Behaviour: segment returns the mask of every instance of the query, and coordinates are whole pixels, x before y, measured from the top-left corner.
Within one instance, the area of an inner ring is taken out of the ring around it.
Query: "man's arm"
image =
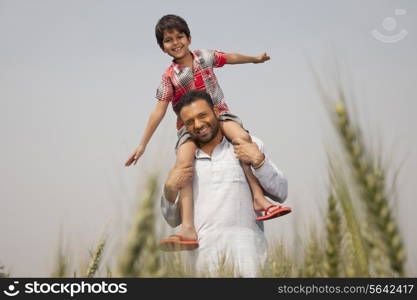
[[[236,64],[255,63],[262,63],[270,59],[266,52],[258,56],[248,56],[237,53],[226,53],[226,64]]]
[[[179,202],[177,198],[174,202],[173,202],[166,199],[164,192],[161,197],[161,210],[164,217],[168,224],[172,227],[176,227],[181,224],[181,220],[179,206]]]
[[[273,163],[264,152],[263,143],[255,137],[252,137],[253,142],[251,143],[240,142],[239,145],[235,145],[234,147],[237,158],[244,162],[252,165],[253,173],[259,181],[264,191],[265,195],[273,200],[281,203],[286,200],[288,191],[288,183],[285,176]]]
[[[164,186],[164,190],[161,199],[161,209],[164,217],[168,224],[175,227],[181,224],[181,219],[180,215],[178,193],[187,183],[191,182],[193,174],[193,168],[192,164],[187,164],[180,166],[175,166],[169,173],[166,181]]]

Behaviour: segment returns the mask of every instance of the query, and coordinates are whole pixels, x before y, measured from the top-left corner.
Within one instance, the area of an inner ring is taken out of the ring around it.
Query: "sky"
[[[266,50],[272,59],[264,64],[229,65],[215,71],[232,112],[240,117],[252,134],[263,140],[269,155],[289,180],[289,196],[286,203],[294,209],[292,214],[265,224],[268,240],[297,245],[312,227],[323,223],[327,193],[327,152],[337,141],[315,81],[312,70],[318,74],[327,92],[333,96],[339,83],[356,109],[355,117],[365,129],[366,142],[382,145],[384,158],[394,170],[401,166],[396,188],[397,201],[393,204],[406,244],[410,271],[417,275],[417,243],[413,232],[417,225],[415,200],[417,159],[416,121],[417,35],[417,2],[376,0],[360,1],[214,1],[198,4],[194,1],[142,1],[90,0],[58,1],[0,0],[0,130],[1,134],[0,163],[0,262],[15,276],[49,276],[53,270],[57,248],[61,243],[73,265],[84,266],[103,231],[111,237],[103,260],[110,263],[123,242],[140,198],[140,193],[149,175],[157,173],[162,181],[175,160],[174,149],[176,138],[174,113],[169,110],[137,166],[126,168],[123,164],[137,145],[155,103],[155,92],[164,71],[170,63],[170,58],[159,49],[154,36],[155,23],[165,14],[178,14],[188,21],[192,37],[191,49],[205,48],[256,56]]]

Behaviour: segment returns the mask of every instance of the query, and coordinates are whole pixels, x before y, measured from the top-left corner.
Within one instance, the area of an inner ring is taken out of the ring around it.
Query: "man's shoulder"
[[[258,138],[255,136],[251,135],[251,138],[253,142],[257,144],[258,147],[261,152],[264,152],[264,145],[263,141]],[[227,142],[232,145],[232,144],[227,138],[226,140]]]

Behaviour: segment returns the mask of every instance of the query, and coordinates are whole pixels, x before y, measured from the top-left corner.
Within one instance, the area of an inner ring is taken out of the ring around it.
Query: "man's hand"
[[[165,196],[167,200],[174,202],[176,198],[178,191],[182,189],[186,185],[191,182],[193,174],[193,164],[185,164],[181,166],[176,166],[169,171],[168,177],[165,183]]]
[[[235,140],[234,151],[235,153],[237,158],[243,162],[243,163],[250,164],[255,168],[256,168],[264,161],[265,157],[265,156],[259,149],[256,143],[253,142],[249,143],[241,139],[237,139]]]
[[[270,56],[268,56],[266,52],[264,53],[263,53],[255,58],[255,59],[254,63],[262,63],[266,61],[270,60]]]

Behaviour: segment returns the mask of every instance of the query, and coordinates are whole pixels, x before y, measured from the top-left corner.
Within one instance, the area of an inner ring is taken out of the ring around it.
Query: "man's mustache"
[[[214,139],[220,129],[219,126],[218,120],[217,118],[217,122],[213,124],[206,124],[203,128],[196,130],[194,130],[193,132],[189,132],[191,133],[192,140],[198,144],[205,144],[209,142]],[[202,141],[197,135],[199,134],[200,130],[203,130],[206,126],[212,131],[212,135],[209,141]]]

